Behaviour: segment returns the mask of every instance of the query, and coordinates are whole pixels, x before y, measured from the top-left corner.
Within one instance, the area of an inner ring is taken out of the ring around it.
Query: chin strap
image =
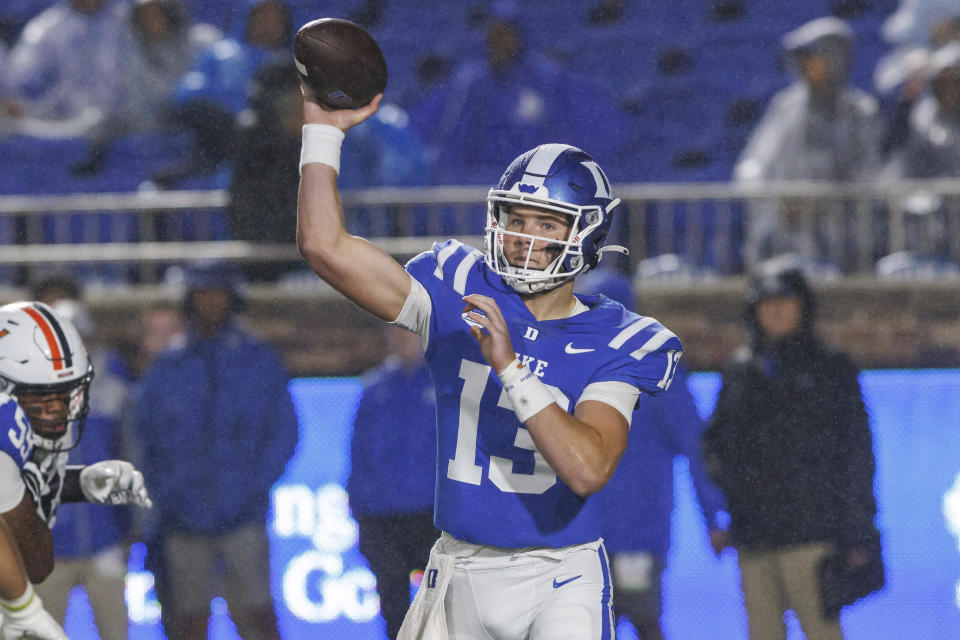
[[[604,252],[613,252],[625,255],[629,255],[629,250],[625,247],[617,245],[609,245],[600,248],[597,253],[598,257],[598,264],[602,258]],[[621,203],[621,198],[614,198],[605,208],[605,212],[608,214]]]
[[[603,247],[598,250],[598,254],[602,259],[602,254],[606,252],[611,252],[618,253],[624,255],[629,255],[629,250],[625,247],[617,245],[609,245]]]

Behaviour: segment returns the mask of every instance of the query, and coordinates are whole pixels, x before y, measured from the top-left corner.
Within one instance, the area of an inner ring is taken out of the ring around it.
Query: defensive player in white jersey
[[[298,247],[318,275],[366,311],[420,334],[437,392],[437,469],[435,521],[442,533],[399,638],[599,640],[614,637],[608,562],[600,537],[598,504],[589,498],[609,481],[626,447],[630,419],[639,394],[666,390],[682,352],[678,338],[652,318],[641,317],[603,296],[573,296],[573,278],[598,264],[616,204],[607,177],[585,151],[566,145],[544,144],[516,158],[489,194],[484,253],[451,239],[412,259],[405,268],[369,242],[346,233],[336,183],[340,144],[347,130],[376,111],[379,98],[363,109],[324,111],[305,90],[305,118],[298,219]]]
[[[3,640],[26,637],[48,640],[66,639],[60,626],[44,611],[39,597],[34,593],[31,584],[42,582],[53,568],[53,544],[51,532],[59,502],[89,502],[151,506],[142,475],[128,461],[104,460],[85,467],[66,466],[68,452],[81,436],[88,407],[88,389],[94,372],[85,348],[74,325],[56,315],[47,305],[37,302],[19,302],[0,307],[0,518],[9,534],[3,573],[12,579],[0,587],[0,608]],[[24,571],[24,590],[20,594],[15,569],[9,565],[10,553],[19,554]]]

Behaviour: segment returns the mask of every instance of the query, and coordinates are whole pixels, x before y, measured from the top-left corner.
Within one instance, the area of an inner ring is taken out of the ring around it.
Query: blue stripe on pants
[[[601,602],[602,610],[601,614],[602,618],[601,640],[611,640],[613,637],[613,627],[612,622],[613,614],[612,609],[611,586],[607,558],[602,543],[598,548],[598,552],[603,579],[603,586]]]

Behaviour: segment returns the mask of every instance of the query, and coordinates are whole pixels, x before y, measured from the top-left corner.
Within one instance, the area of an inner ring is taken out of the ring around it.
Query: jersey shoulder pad
[[[11,396],[9,394],[0,392],[0,409],[7,407],[8,404],[12,404],[14,408],[18,406],[16,400]]]
[[[622,356],[623,365],[630,369],[640,389],[651,394],[668,389],[682,354],[682,346],[677,336],[671,331],[653,318],[625,312],[622,320],[606,346]]]
[[[23,466],[33,449],[33,437],[27,418],[14,398],[7,394],[0,392],[0,450],[13,458],[19,467]]]
[[[425,287],[429,290],[432,286],[441,283],[463,295],[465,291],[467,278],[474,267],[484,257],[482,252],[457,240],[452,239],[442,243],[435,243],[431,249],[416,256],[409,261],[406,266],[407,271]]]
[[[0,393],[0,432],[14,424],[17,418],[17,413],[21,410],[16,400],[11,396],[5,393]]]
[[[608,345],[612,349],[618,350],[640,359],[648,353],[660,350],[678,350],[683,349],[676,335],[654,318],[640,315],[626,310],[615,328]]]

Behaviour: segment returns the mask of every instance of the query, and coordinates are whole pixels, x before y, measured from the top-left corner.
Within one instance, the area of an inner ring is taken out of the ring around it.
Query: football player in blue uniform
[[[104,460],[85,467],[66,466],[69,451],[81,437],[88,406],[88,388],[94,373],[88,355],[75,326],[56,315],[47,305],[37,302],[18,302],[0,307],[0,515],[18,549],[29,582],[41,583],[53,568],[53,544],[51,532],[59,502],[89,502],[151,506],[142,475],[128,461]],[[12,600],[0,596],[3,618],[2,637],[63,638],[62,630],[42,608],[42,604],[28,583],[26,592]]]
[[[320,277],[368,312],[419,334],[437,391],[437,464],[435,521],[442,534],[431,554],[424,580],[404,623],[399,638],[600,640],[613,637],[610,572],[600,533],[599,503],[590,497],[609,481],[626,447],[631,417],[640,393],[654,394],[668,388],[682,352],[678,338],[654,319],[637,315],[603,296],[573,296],[573,279],[599,264],[604,245],[617,200],[603,171],[584,150],[561,144],[540,145],[515,159],[489,194],[485,252],[452,240],[435,245],[403,267],[374,245],[346,232],[336,184],[340,144],[347,130],[375,112],[380,98],[362,109],[324,111],[306,91],[298,219],[298,248]]]

